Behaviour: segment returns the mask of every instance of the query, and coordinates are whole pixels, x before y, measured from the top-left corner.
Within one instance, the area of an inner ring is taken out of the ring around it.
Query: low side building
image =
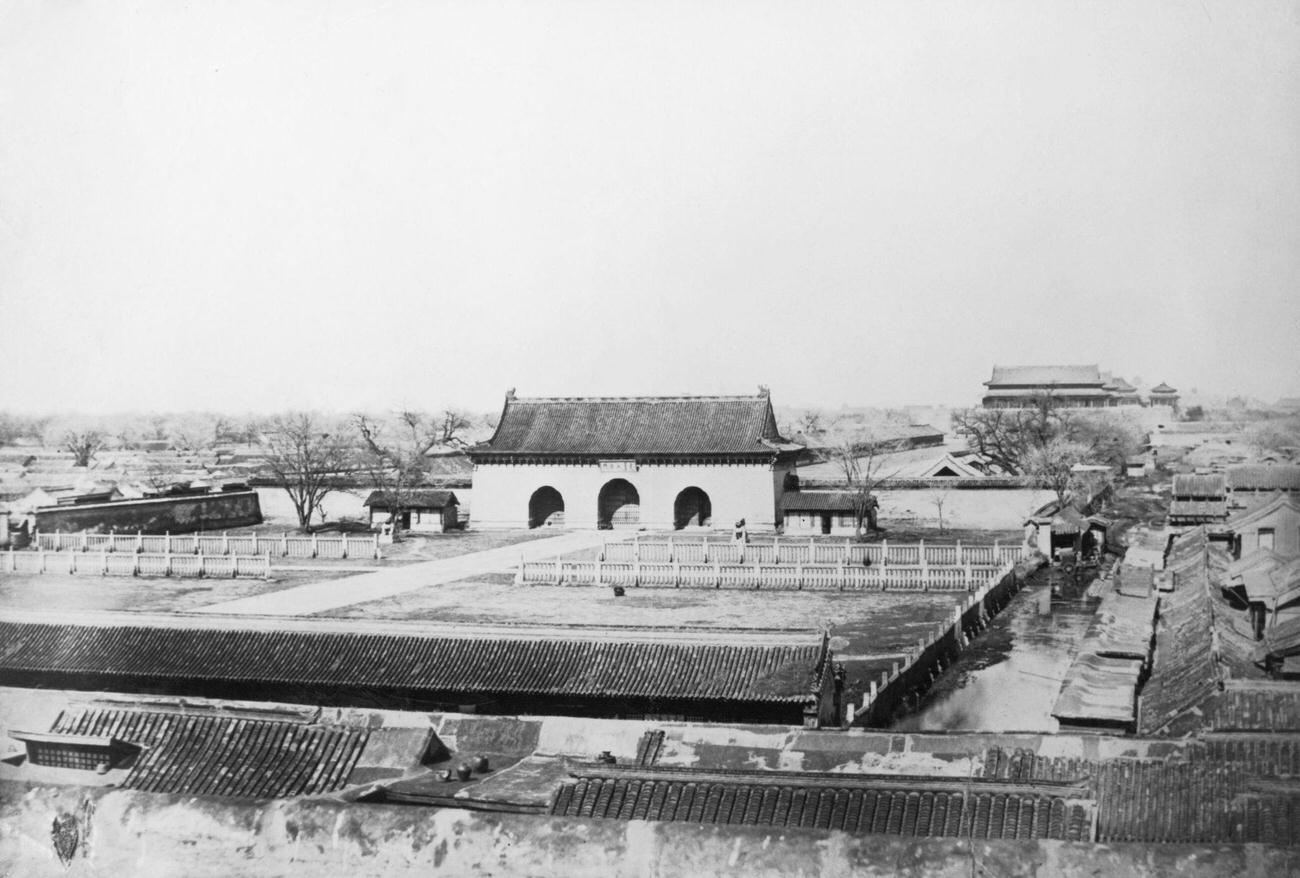
[[[816,535],[851,536],[856,534],[856,493],[849,490],[788,491],[782,498],[783,528],[786,535]],[[872,517],[879,504],[872,497]]]
[[[1231,534],[1234,558],[1241,559],[1260,549],[1271,549],[1286,557],[1300,556],[1300,501],[1292,495],[1279,492],[1270,500],[1228,519],[1225,526]]]
[[[407,492],[400,510],[394,509],[382,491],[373,491],[362,504],[368,509],[370,525],[394,524],[399,530],[428,533],[441,533],[458,528],[459,521],[459,502],[454,492],[440,489],[420,489]]]
[[[497,429],[490,442],[472,448],[474,497],[473,528],[510,528],[537,527],[658,529],[729,526],[741,518],[754,530],[773,529],[779,519],[781,493],[801,449],[779,435],[768,392],[764,389],[756,396],[548,398],[519,398],[509,391]]]

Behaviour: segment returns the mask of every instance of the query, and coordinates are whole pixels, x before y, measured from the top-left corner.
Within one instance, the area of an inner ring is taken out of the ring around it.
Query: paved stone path
[[[419,589],[489,573],[515,571],[522,555],[525,560],[537,560],[631,538],[631,532],[576,531],[549,538],[524,542],[454,557],[374,570],[365,574],[323,581],[203,607],[194,611],[202,613],[271,615],[310,615],[345,606],[377,600]]]

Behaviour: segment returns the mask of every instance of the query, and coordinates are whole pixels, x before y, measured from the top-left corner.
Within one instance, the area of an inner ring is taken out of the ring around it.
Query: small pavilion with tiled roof
[[[1166,383],[1162,382],[1148,391],[1148,398],[1150,405],[1157,406],[1168,406],[1176,409],[1179,401],[1178,391]]]
[[[779,435],[767,388],[754,396],[611,397],[522,398],[509,391],[496,432],[488,442],[472,448],[474,504],[472,528],[537,527],[659,529],[698,527],[729,527],[741,518],[752,529],[772,529],[778,520],[782,490],[800,449]]]

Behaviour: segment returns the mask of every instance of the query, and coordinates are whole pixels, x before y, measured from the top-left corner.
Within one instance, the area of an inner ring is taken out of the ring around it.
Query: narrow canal
[[[1092,620],[1098,601],[1084,596],[1096,573],[1085,571],[1076,580],[1044,567],[1033,574],[1029,582],[970,644],[921,699],[914,710],[896,720],[890,728],[905,731],[996,731],[1055,732],[1060,726],[1051,713],[1063,679]]]

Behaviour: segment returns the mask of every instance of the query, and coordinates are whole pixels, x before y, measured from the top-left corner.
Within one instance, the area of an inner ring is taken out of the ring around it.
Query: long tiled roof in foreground
[[[108,736],[143,748],[122,785],[128,789],[179,794],[263,798],[318,794],[341,789],[369,740],[365,729],[227,716],[199,716],[177,712],[94,708],[67,710],[58,717],[50,731],[58,734]]]
[[[571,817],[651,820],[789,828],[810,828],[893,835],[998,839],[1044,838],[1086,840],[1090,836],[1093,806],[1086,790],[1067,785],[1015,784],[929,777],[875,776],[789,772],[720,771],[584,765],[573,770],[574,780],[561,786],[551,813]]]
[[[506,455],[562,456],[567,455],[591,455],[612,457],[646,455],[685,456],[774,454],[786,441],[779,435],[768,395],[753,396],[546,398],[519,398],[508,396],[497,430],[490,441],[469,451],[477,459]]]
[[[437,692],[695,699],[752,702],[803,702],[816,692],[826,663],[827,637],[819,631],[546,627],[542,626],[469,626],[384,623],[386,633],[359,631],[336,620],[277,619],[268,621],[235,617],[153,617],[111,613],[87,614],[85,623],[47,622],[48,614],[13,614],[0,621],[0,671],[105,675],[130,678],[363,687]]]

